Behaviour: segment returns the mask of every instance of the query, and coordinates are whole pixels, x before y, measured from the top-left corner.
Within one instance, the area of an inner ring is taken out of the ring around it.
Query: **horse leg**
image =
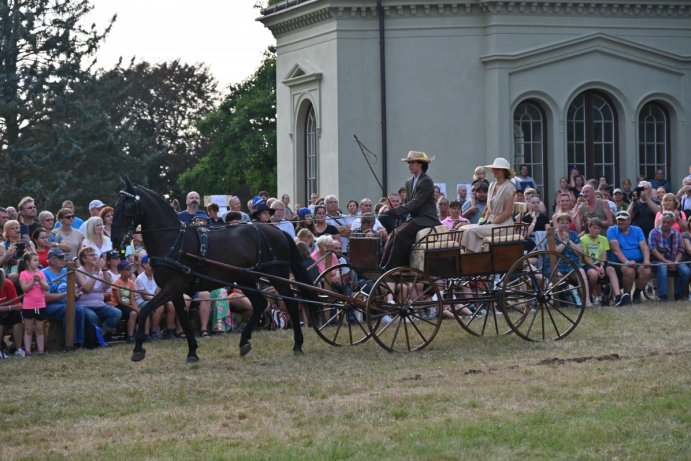
[[[260,317],[266,308],[267,304],[266,299],[259,293],[253,291],[247,290],[245,294],[251,302],[253,310],[249,320],[242,332],[239,346],[240,348],[240,356],[246,356],[251,350],[251,345],[250,341],[252,332],[257,324]]]
[[[288,284],[278,283],[275,286],[277,290],[281,295],[286,305],[287,310],[291,320],[294,336],[294,344],[293,351],[294,355],[303,355],[302,346],[304,342],[304,338],[300,324],[300,320],[298,306],[295,300],[291,299],[294,295]]]
[[[190,320],[186,310],[185,309],[185,304],[183,296],[181,295],[173,300],[176,314],[186,336],[188,347],[188,353],[186,361],[188,363],[194,363],[199,361],[199,358],[196,353],[198,345],[196,341]]]
[[[131,359],[131,360],[136,362],[145,359],[146,351],[142,345],[145,339],[145,329],[146,319],[151,315],[154,304],[148,303],[143,307],[142,307],[137,315],[137,326],[135,338],[135,345]]]

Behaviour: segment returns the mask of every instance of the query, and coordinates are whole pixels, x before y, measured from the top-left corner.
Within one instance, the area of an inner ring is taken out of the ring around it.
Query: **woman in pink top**
[[[22,302],[22,313],[24,328],[24,348],[26,355],[31,355],[31,345],[32,337],[35,330],[37,350],[40,355],[45,352],[44,347],[43,324],[45,317],[45,309],[46,305],[45,294],[48,291],[49,287],[44,274],[39,269],[39,259],[36,253],[30,252],[23,255],[23,260],[27,267],[19,276],[20,286],[24,294]]]
[[[679,210],[679,200],[675,194],[671,193],[666,193],[663,197],[661,203],[661,211],[656,212],[655,223],[655,227],[659,227],[662,213],[666,211],[672,212],[675,216],[675,220],[671,228],[676,230],[681,234],[688,230],[687,216],[684,212]]]
[[[323,235],[317,238],[316,242],[317,248],[311,255],[312,259],[316,262],[316,266],[320,274],[326,269],[326,259],[330,258],[331,262],[330,266],[336,266],[338,263],[338,259],[335,254],[331,250],[333,246],[333,240],[332,236],[327,234],[328,235]],[[326,255],[330,252],[329,256]]]

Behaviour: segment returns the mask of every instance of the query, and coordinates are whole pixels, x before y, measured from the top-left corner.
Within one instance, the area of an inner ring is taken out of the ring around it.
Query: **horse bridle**
[[[141,198],[137,186],[134,186],[134,194],[124,189],[119,191],[119,197],[115,205],[116,209],[122,202],[122,211],[129,222],[127,230],[122,239],[120,246],[124,248],[126,241],[131,241],[136,228],[137,217],[138,219],[141,215]],[[122,227],[121,225],[113,223],[116,227]]]

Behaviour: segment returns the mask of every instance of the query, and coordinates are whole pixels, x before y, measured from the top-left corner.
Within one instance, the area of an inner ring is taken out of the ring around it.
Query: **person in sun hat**
[[[267,205],[267,202],[263,200],[258,200],[254,206],[254,210],[251,215],[252,221],[264,223],[270,223],[270,217],[274,214],[275,210],[271,208]]]
[[[394,230],[385,247],[381,263],[382,269],[387,270],[397,267],[409,265],[410,249],[414,242],[418,231],[425,228],[440,225],[434,195],[434,181],[427,173],[429,165],[434,159],[429,157],[425,152],[414,151],[410,150],[406,158],[400,159],[407,163],[409,171],[413,176],[406,181],[405,185],[407,202],[388,210],[389,214],[395,217],[409,214],[409,219]]]
[[[494,175],[495,179],[489,186],[487,198],[487,204],[478,225],[467,225],[462,227],[463,233],[461,244],[467,252],[477,253],[482,250],[484,238],[492,235],[492,227],[508,225],[513,224],[513,211],[516,191],[514,183],[510,180],[516,175],[511,168],[509,161],[501,157],[497,157],[491,165],[486,165],[485,169]]]

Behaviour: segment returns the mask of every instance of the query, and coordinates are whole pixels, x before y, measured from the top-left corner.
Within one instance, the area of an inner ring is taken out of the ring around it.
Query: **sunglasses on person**
[[[66,215],[68,216],[64,216],[63,219],[73,219],[74,217],[74,215]]]

